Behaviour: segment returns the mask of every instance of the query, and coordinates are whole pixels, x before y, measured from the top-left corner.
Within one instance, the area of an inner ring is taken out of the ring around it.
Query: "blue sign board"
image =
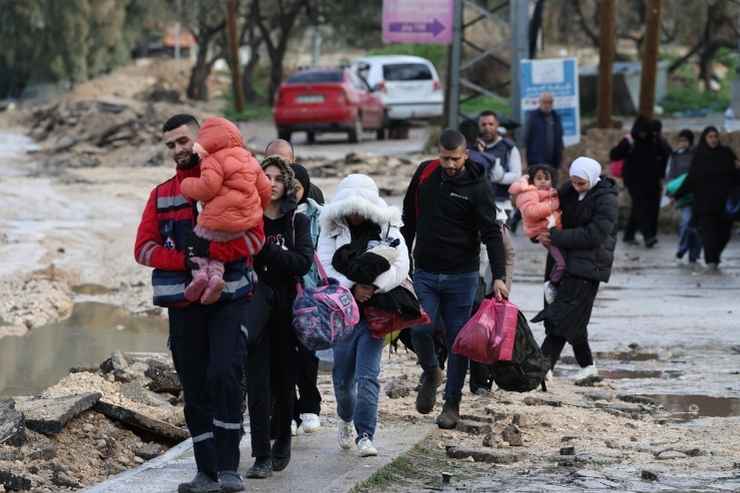
[[[537,109],[539,105],[539,97],[544,92],[550,92],[553,96],[555,109],[561,117],[564,133],[564,145],[571,145],[580,141],[580,122],[577,60],[573,57],[560,59],[522,60],[520,75],[522,122],[526,122],[529,113]]]

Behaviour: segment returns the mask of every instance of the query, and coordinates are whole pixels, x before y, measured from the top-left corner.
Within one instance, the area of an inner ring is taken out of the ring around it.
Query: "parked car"
[[[351,66],[352,72],[365,81],[382,102],[386,110],[386,125],[389,126],[397,122],[412,119],[426,119],[439,117],[443,115],[444,92],[440,83],[438,74],[434,66],[429,60],[417,56],[389,55],[387,56],[368,56],[355,60]]]
[[[274,120],[280,138],[290,141],[292,133],[299,131],[306,131],[308,143],[313,143],[318,132],[347,132],[350,143],[358,142],[363,131],[375,130],[379,139],[384,138],[384,108],[380,98],[371,92],[366,83],[347,68],[310,68],[293,73],[279,88],[273,110]]]

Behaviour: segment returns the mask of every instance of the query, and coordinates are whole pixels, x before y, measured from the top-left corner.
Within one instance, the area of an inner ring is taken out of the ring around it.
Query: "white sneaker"
[[[315,414],[311,413],[305,413],[300,415],[302,422],[300,427],[304,433],[313,433],[317,431],[321,428],[321,424],[319,416]]]
[[[369,457],[378,455],[378,451],[374,446],[371,440],[366,435],[361,438],[357,444],[361,457]]]
[[[591,365],[586,367],[579,370],[574,379],[577,381],[585,380],[591,377],[597,377],[599,373],[597,367],[596,369],[595,363]]]
[[[553,374],[552,370],[548,370],[545,376],[545,381],[548,382],[552,382],[554,377]]]
[[[291,435],[293,436],[297,436],[298,432],[298,428],[297,424],[295,420],[291,420]]]
[[[337,434],[339,447],[344,450],[348,450],[352,447],[354,440],[354,427],[352,422],[346,422],[340,419],[339,418],[338,425],[338,432]]]
[[[547,304],[552,304],[555,300],[557,293],[557,288],[552,282],[548,281],[544,283],[544,297]]]

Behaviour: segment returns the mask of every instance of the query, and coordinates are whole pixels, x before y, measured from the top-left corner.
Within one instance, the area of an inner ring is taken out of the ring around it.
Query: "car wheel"
[[[315,132],[309,132],[311,131],[307,132],[307,143],[310,144],[314,144],[315,142],[316,137]]]
[[[348,132],[348,139],[350,143],[358,143],[363,131],[362,123],[360,114],[354,122],[354,128]]]
[[[279,129],[278,132],[278,138],[286,141],[289,142],[291,141],[291,131],[286,129]]]
[[[386,136],[386,133],[384,128],[380,128],[376,130],[376,137],[378,141],[382,141],[385,140]]]

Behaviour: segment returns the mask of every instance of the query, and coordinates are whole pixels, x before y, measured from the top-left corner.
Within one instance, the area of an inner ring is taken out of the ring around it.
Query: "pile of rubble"
[[[101,98],[94,100],[66,100],[36,109],[28,116],[29,135],[41,145],[39,153],[43,158],[39,160],[41,174],[56,176],[67,169],[103,166],[123,167],[138,166],[158,166],[164,163],[163,149],[161,145],[161,124],[171,115],[185,110],[168,103],[116,98]],[[150,99],[165,100],[176,97],[174,93],[154,88],[155,92],[146,95]]]
[[[160,455],[169,447],[188,438],[182,411],[182,390],[169,355],[157,353],[116,353],[96,368],[78,368],[56,385],[38,396],[23,396],[0,400],[0,491],[71,491],[96,483]]]

